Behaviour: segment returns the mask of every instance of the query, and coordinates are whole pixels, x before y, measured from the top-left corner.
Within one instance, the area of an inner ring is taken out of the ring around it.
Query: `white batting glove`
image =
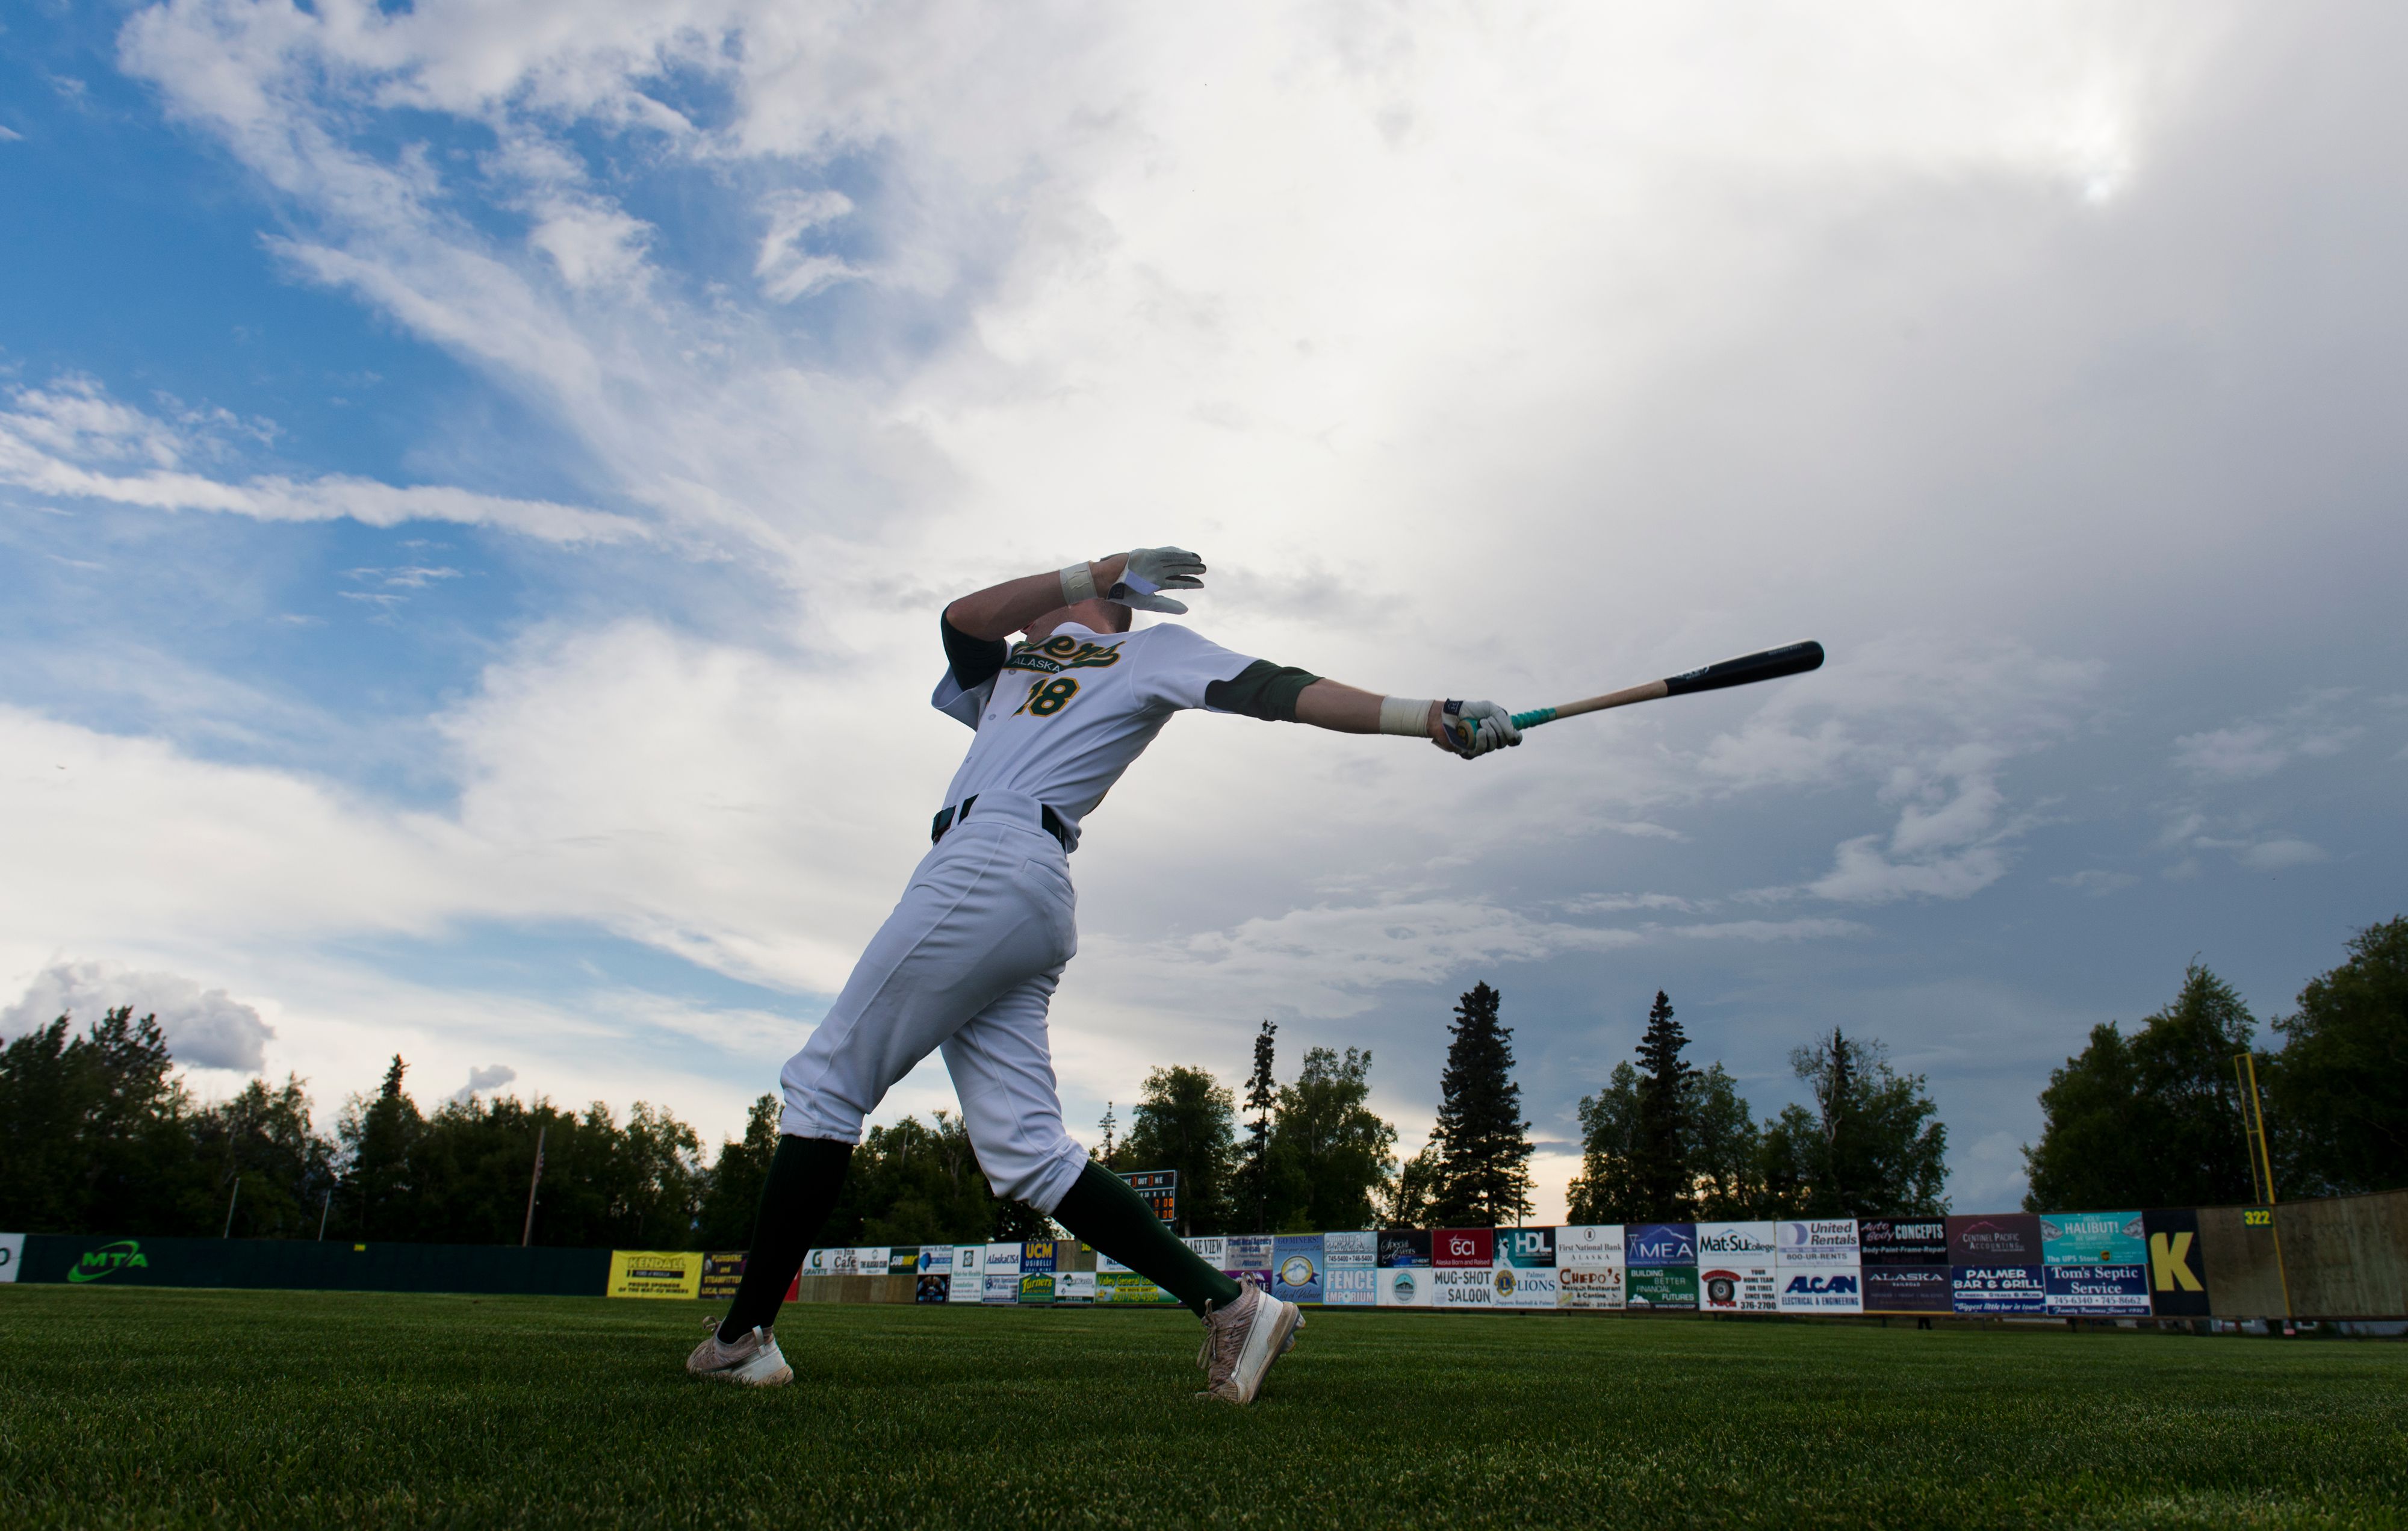
[[[1467,760],[1504,748],[1518,746],[1522,739],[1521,731],[1513,725],[1509,711],[1494,702],[1450,700],[1443,702],[1438,723],[1446,738],[1441,745]]]
[[[1123,577],[1106,594],[1104,598],[1140,609],[1172,614],[1183,614],[1189,609],[1183,603],[1157,593],[1166,589],[1201,589],[1206,565],[1197,554],[1174,547],[1133,550],[1127,554]]]

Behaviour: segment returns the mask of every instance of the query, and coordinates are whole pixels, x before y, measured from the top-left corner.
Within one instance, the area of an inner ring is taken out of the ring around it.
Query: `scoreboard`
[[[1121,1172],[1120,1176],[1148,1205],[1162,1223],[1175,1225],[1178,1209],[1177,1200],[1178,1173],[1175,1169],[1135,1172]]]

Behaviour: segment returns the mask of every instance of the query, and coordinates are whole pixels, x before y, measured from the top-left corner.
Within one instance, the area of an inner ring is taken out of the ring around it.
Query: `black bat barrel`
[[[1665,680],[1667,695],[1679,695],[1751,683],[1815,670],[1823,665],[1826,654],[1820,643],[1811,640],[1727,660]]]

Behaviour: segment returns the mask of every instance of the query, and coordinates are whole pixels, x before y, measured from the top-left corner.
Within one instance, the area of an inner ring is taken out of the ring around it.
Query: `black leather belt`
[[[932,844],[939,841],[955,823],[967,821],[978,795],[973,794],[957,805],[941,809],[934,816],[931,832]],[[1039,825],[1059,842],[1067,854],[1071,847],[1067,828],[1058,815],[1050,806],[1040,805]]]

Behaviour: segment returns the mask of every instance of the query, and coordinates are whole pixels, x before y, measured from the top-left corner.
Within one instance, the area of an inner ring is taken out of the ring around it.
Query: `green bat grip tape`
[[[1556,709],[1551,707],[1512,714],[1511,720],[1516,730],[1526,729],[1555,719],[1557,715]]]

